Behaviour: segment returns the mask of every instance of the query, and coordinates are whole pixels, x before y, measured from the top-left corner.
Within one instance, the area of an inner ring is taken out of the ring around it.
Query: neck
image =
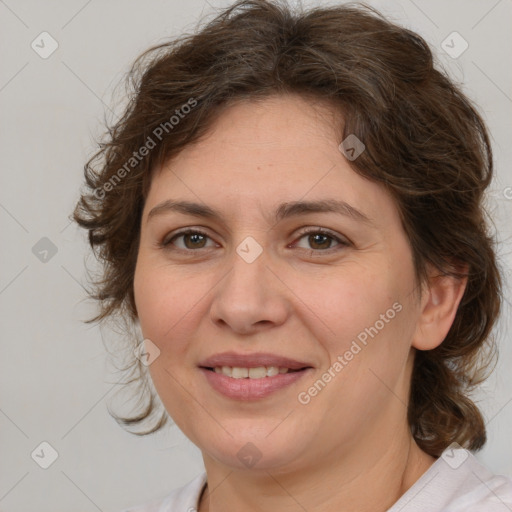
[[[204,455],[208,485],[200,500],[199,512],[215,512],[223,510],[243,510],[247,512],[259,512],[271,510],[321,512],[375,512],[388,510],[418,479],[436,460],[421,450],[414,441],[407,428],[403,435],[395,435],[391,443],[376,443],[362,449],[350,450],[340,457],[339,453],[328,460],[318,461],[317,465],[309,465],[303,470],[273,472],[269,471],[252,472],[233,470]]]

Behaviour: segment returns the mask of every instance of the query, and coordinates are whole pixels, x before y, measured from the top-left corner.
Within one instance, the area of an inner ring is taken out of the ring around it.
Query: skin
[[[393,199],[381,186],[356,174],[338,148],[340,141],[333,127],[339,120],[327,104],[293,95],[234,103],[219,116],[207,136],[155,171],[143,213],[140,244],[134,284],[137,311],[142,331],[162,352],[150,366],[151,377],[166,409],[180,428],[202,451],[209,484],[200,501],[199,512],[228,510],[339,511],[385,511],[436,461],[416,445],[408,429],[406,405],[415,350],[429,350],[440,344],[448,332],[466,283],[431,273],[430,281],[419,288],[415,280],[412,254]],[[226,350],[241,353],[269,352],[308,362],[314,369],[298,382],[266,398],[248,402],[233,401],[212,389],[198,368],[199,361]],[[396,302],[403,307],[306,406],[296,398],[323,375],[364,329],[374,325]],[[282,201],[341,199],[367,215],[371,224],[337,213],[306,213],[274,222],[271,214]],[[147,217],[154,207],[169,199],[194,201],[219,210],[223,218],[216,220],[169,211]],[[264,252],[249,264],[235,250],[248,235],[256,239]],[[236,455],[247,442],[254,443],[262,458],[250,469]],[[328,229],[344,243],[300,234],[304,227]],[[204,239],[171,236],[183,227],[194,227],[208,235]]]

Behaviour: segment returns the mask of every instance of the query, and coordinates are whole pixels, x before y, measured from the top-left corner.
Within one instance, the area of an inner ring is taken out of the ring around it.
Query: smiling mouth
[[[297,364],[295,369],[284,366],[253,366],[249,367],[231,366],[200,366],[199,369],[203,374],[211,388],[225,397],[235,400],[248,401],[258,401],[288,388],[303,378],[313,370],[312,366],[302,367]]]
[[[257,379],[270,378],[282,374],[297,372],[307,369],[308,367],[293,369],[285,367],[272,366],[246,367],[216,366],[218,367],[203,367],[207,370],[235,379]]]

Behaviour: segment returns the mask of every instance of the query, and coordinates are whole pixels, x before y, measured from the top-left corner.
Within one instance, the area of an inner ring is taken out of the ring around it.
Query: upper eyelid
[[[163,238],[163,240],[171,240],[176,237],[185,235],[190,233],[195,234],[199,234],[207,236],[212,239],[213,239],[206,228],[186,227],[174,230],[170,233],[166,234]]]

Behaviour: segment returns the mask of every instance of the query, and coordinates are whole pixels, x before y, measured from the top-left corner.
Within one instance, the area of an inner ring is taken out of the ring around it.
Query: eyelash
[[[314,234],[320,234],[332,239],[338,243],[336,246],[325,249],[302,249],[310,252],[311,255],[315,253],[327,253],[329,254],[333,251],[350,245],[349,241],[340,238],[325,228],[315,227],[317,228],[308,228],[302,231],[298,235],[298,241],[307,235]],[[186,235],[192,235],[197,234],[211,239],[207,233],[196,229],[189,228],[176,233],[169,239],[164,238],[159,245],[162,249],[172,250],[189,253],[193,252],[197,252],[203,249],[207,249],[209,248],[189,249],[184,249],[178,248],[170,249],[170,247],[175,240]]]

